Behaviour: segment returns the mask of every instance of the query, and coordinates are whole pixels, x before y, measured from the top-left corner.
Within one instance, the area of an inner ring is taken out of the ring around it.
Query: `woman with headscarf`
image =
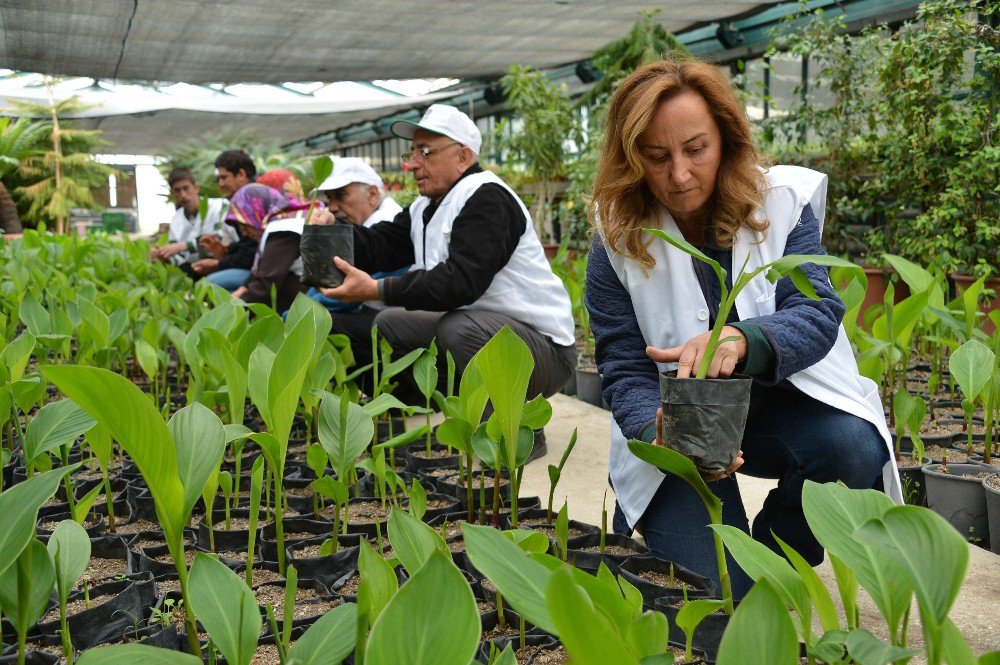
[[[305,196],[301,182],[292,172],[284,169],[273,169],[257,176],[255,182],[278,190],[288,198],[293,201],[298,202],[307,202],[308,200]]]
[[[273,306],[279,313],[287,310],[297,295],[308,290],[301,282],[302,266],[299,247],[308,204],[292,200],[276,189],[257,183],[242,186],[233,196],[226,218],[227,223],[239,229],[241,234],[260,240],[249,280],[234,292],[233,296],[252,303],[262,303]]]

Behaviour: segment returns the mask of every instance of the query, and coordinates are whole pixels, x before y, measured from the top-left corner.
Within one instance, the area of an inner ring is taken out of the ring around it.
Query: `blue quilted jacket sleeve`
[[[603,244],[598,237],[594,238],[588,263],[586,281],[586,303],[595,340],[595,352],[598,368],[602,375],[602,395],[610,406],[615,419],[626,438],[641,438],[644,431],[655,422],[656,411],[660,406],[659,383],[657,366],[645,354],[646,343],[640,330],[630,296],[612,267]]]

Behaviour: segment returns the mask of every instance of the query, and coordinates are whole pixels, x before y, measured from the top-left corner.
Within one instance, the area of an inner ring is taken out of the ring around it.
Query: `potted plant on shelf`
[[[721,293],[721,300],[715,324],[693,381],[660,374],[660,384],[664,416],[659,437],[664,444],[689,457],[705,473],[718,473],[730,468],[737,456],[749,407],[751,378],[741,376],[713,379],[705,378],[719,345],[731,339],[721,337],[723,328],[740,292],[755,278],[762,273],[772,282],[790,275],[794,285],[808,297],[818,299],[807,277],[799,266],[809,263],[858,271],[857,267],[843,259],[826,255],[788,255],[747,272],[744,265],[733,281],[731,290],[726,285],[727,272],[719,264],[684,239],[659,229],[645,228],[649,233],[691,256],[711,266],[719,282]]]
[[[514,63],[501,81],[514,119],[505,119],[498,123],[495,132],[496,148],[510,160],[521,161],[532,182],[527,186],[522,186],[523,193],[531,196],[530,212],[538,238],[553,256],[557,249],[553,210],[555,198],[567,189],[565,166],[567,160],[567,146],[579,138],[579,127],[570,102],[568,89],[565,85],[557,86],[541,71]]]

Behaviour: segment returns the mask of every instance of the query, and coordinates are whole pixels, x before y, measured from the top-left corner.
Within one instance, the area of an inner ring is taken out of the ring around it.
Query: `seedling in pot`
[[[894,397],[893,409],[896,425],[896,432],[895,453],[897,462],[900,458],[900,448],[904,431],[908,431],[913,447],[912,459],[919,464],[923,464],[924,445],[919,435],[927,408],[926,402],[920,397],[910,395],[906,390],[899,390]]]
[[[324,476],[326,467],[329,461],[329,456],[319,443],[313,443],[308,446],[306,454],[306,463],[318,480]],[[319,517],[320,513],[324,507],[323,496],[317,492],[313,493],[313,512],[315,517]],[[317,421],[318,419],[318,407],[317,409]]]
[[[334,508],[331,537],[322,543],[320,550],[320,556],[336,553],[338,546],[338,535],[341,529],[341,515],[343,510],[343,529],[346,534],[347,520],[347,514],[345,510],[349,499],[349,490],[345,484],[329,476],[324,476],[310,483],[311,488],[318,494],[332,501]]]
[[[466,501],[468,508],[467,520],[471,522],[475,521],[475,503],[473,499],[473,459],[474,455],[473,438],[482,418],[488,398],[486,386],[475,364],[470,363],[462,375],[457,397],[447,399],[444,403],[445,420],[437,427],[437,438],[445,444],[458,450],[465,464],[460,464],[460,475],[464,471],[466,494]]]
[[[68,597],[89,563],[91,555],[91,543],[87,532],[77,523],[71,520],[63,520],[53,531],[47,544],[47,550],[52,559],[55,578],[55,583],[60,615],[60,634],[64,657],[69,665],[73,664],[73,647],[66,612]]]
[[[968,431],[968,453],[971,454],[973,445],[971,429],[968,428],[975,410],[976,401],[982,403],[992,388],[991,384],[996,373],[997,356],[990,348],[977,339],[970,339],[953,352],[949,360],[949,368],[952,375],[961,387],[964,395],[962,406],[966,416],[966,427]]]
[[[565,562],[568,557],[568,503],[565,501],[563,506],[558,513],[555,524],[555,532],[557,545],[559,556]],[[604,543],[603,535],[602,533],[601,544],[601,554],[605,551],[603,547]]]
[[[18,643],[18,665],[24,665],[26,637],[29,627],[35,624],[44,614],[47,608],[52,590],[56,582],[55,571],[49,553],[40,541],[34,538],[0,577],[0,605],[16,631]]]
[[[255,558],[255,549],[261,499],[261,493],[263,482],[263,471],[264,461],[263,457],[258,457],[253,464],[251,472],[250,505],[248,529],[247,563],[246,570],[246,585],[253,587],[253,562]]]
[[[549,465],[547,469],[550,482],[550,489],[548,497],[546,516],[546,521],[551,523],[552,517],[554,493],[561,476],[562,471],[569,456],[576,444],[578,431],[575,427],[570,441],[561,458],[558,465]]]
[[[425,398],[426,418],[426,438],[425,443],[427,456],[431,457],[432,437],[430,416],[431,412],[430,403],[436,389],[438,378],[437,359],[438,353],[435,340],[432,340],[430,345],[420,357],[413,363],[413,375],[418,388]]]
[[[311,217],[315,208],[318,203],[319,188],[326,179],[332,174],[334,167],[332,158],[326,155],[322,155],[312,160],[313,183],[316,189],[314,189],[306,217],[306,224],[312,223]]]
[[[222,471],[219,475],[219,486],[223,494],[224,500],[225,530],[231,530],[231,519],[230,504],[233,488],[233,475],[228,471]]]
[[[642,460],[660,469],[676,475],[691,485],[707,509],[711,524],[722,524],[722,503],[709,489],[702,476],[691,460],[677,451],[636,440],[629,440],[628,445],[630,451]],[[731,615],[734,609],[731,582],[722,539],[717,531],[713,531],[713,535],[722,596],[725,612]]]

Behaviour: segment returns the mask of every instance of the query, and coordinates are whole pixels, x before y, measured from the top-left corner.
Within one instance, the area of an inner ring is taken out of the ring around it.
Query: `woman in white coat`
[[[613,412],[610,476],[617,498],[614,530],[626,534],[638,527],[654,553],[718,581],[707,511],[686,483],[638,460],[627,449],[628,438],[656,441],[660,411],[659,373],[675,369],[679,378],[690,377],[702,358],[721,298],[718,282],[709,267],[641,230],[653,226],[681,236],[721,263],[731,276],[746,260],[748,271],[787,254],[823,254],[821,234],[826,188],[825,175],[797,167],[761,168],[742,104],[729,78],[719,67],[694,60],[655,62],[638,70],[620,85],[610,103],[591,211],[596,233],[587,274],[587,295],[604,395]],[[723,501],[724,522],[740,528],[780,553],[775,536],[794,547],[814,566],[823,560],[823,550],[810,531],[800,504],[803,481],[841,481],[853,488],[883,487],[899,501],[898,478],[889,452],[891,444],[875,385],[861,376],[840,322],[846,309],[830,285],[827,269],[808,263],[803,267],[820,300],[807,299],[786,277],[773,285],[761,274],[742,292],[729,316],[722,336],[734,338],[722,345],[708,373],[711,378],[743,373],[754,379],[741,456],[729,471],[711,479],[710,487]],[[734,471],[779,480],[750,529]],[[752,583],[731,561],[734,594],[742,596]]]

